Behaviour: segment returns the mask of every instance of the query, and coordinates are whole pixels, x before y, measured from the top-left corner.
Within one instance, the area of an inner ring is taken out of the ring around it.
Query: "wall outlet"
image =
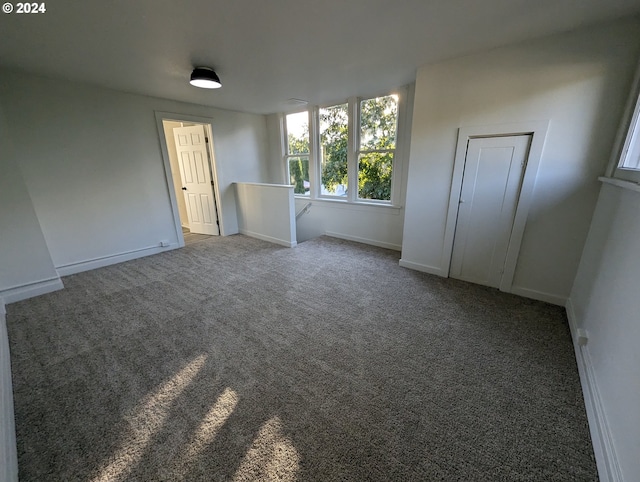
[[[578,328],[576,331],[576,341],[579,346],[583,346],[587,345],[589,338],[588,332],[582,328]]]
[[[163,247],[167,247],[171,244],[168,241],[164,240],[162,241],[160,241],[160,246]]]

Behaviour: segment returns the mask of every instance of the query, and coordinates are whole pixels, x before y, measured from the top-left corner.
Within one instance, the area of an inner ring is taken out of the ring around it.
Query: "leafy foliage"
[[[391,186],[394,151],[378,152],[395,149],[396,143],[397,117],[397,96],[386,96],[362,101],[360,105],[360,156],[358,164],[358,197],[364,199],[391,200]]]
[[[290,133],[288,135],[289,154],[309,154],[309,138],[308,125],[304,124],[304,133],[300,137],[296,137],[294,134]]]
[[[308,157],[304,156],[305,157],[295,157],[289,158],[289,168],[290,184],[294,186],[294,193],[303,195],[307,193],[308,189],[305,185],[304,182],[309,180],[309,162]]]
[[[362,154],[359,160],[358,185],[358,194],[361,199],[391,200],[391,182],[392,176],[393,152],[370,152],[372,153]]]
[[[320,109],[320,142],[322,149],[322,183],[327,191],[335,193],[339,185],[347,186],[348,182],[347,150],[348,144],[348,104],[343,104],[328,108]]]
[[[309,115],[305,112],[287,116],[288,144],[288,154],[303,154],[300,156],[289,158],[289,168],[290,184],[294,186],[294,193],[305,195],[309,190],[309,134],[308,123],[298,121],[297,125],[302,128],[302,132],[297,136],[289,130],[291,126],[288,122],[293,121],[295,125],[295,120],[301,116]]]

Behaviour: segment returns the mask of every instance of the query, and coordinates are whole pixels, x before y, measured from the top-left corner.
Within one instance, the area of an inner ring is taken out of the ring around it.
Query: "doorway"
[[[532,203],[535,183],[550,121],[529,121],[519,123],[466,127],[459,129],[446,224],[442,256],[442,269],[445,275],[497,288],[507,293],[519,290],[513,284],[516,268],[529,210]]]
[[[156,113],[156,117],[165,159],[165,169],[173,207],[176,230],[181,247],[191,239],[203,239],[203,236],[211,236],[223,234],[216,171],[211,124],[195,118],[191,119],[186,116]]]
[[[461,192],[458,202],[458,213],[449,275],[455,278],[499,289],[503,273],[523,176],[527,159],[531,135],[473,138],[468,141]]]

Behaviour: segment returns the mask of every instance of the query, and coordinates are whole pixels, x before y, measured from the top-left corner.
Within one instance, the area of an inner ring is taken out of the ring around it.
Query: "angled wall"
[[[444,276],[449,275],[443,262],[445,225],[450,194],[458,129],[464,127],[515,123],[527,121],[550,121],[513,283],[514,293],[563,305],[569,295],[591,219],[599,188],[597,177],[604,172],[639,54],[640,22],[636,17],[525,42],[423,67],[417,73],[406,205],[402,246],[402,260],[413,267]]]
[[[4,300],[7,303],[63,287],[55,269],[28,191],[16,159],[16,146],[9,137],[6,121],[0,106],[0,301]]]
[[[637,347],[640,337],[640,299],[638,295],[640,284],[640,187],[629,189],[603,184],[567,309],[574,336],[580,328],[589,339],[585,346],[575,345],[586,399],[590,414],[590,424],[602,480],[623,481],[640,480],[640,388],[640,352]]]

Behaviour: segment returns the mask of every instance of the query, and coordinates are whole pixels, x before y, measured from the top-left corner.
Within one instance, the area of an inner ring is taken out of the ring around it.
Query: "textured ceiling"
[[[119,90],[248,112],[269,113],[292,109],[289,98],[304,99],[314,104],[340,101],[351,95],[372,95],[413,82],[417,67],[435,61],[640,12],[640,0],[325,0],[313,2],[305,0],[189,0],[180,2],[164,0],[55,0],[47,3],[45,14],[0,14],[0,66],[99,85]],[[223,89],[212,91],[198,90],[187,83],[191,68],[197,65],[212,66],[223,81]]]

